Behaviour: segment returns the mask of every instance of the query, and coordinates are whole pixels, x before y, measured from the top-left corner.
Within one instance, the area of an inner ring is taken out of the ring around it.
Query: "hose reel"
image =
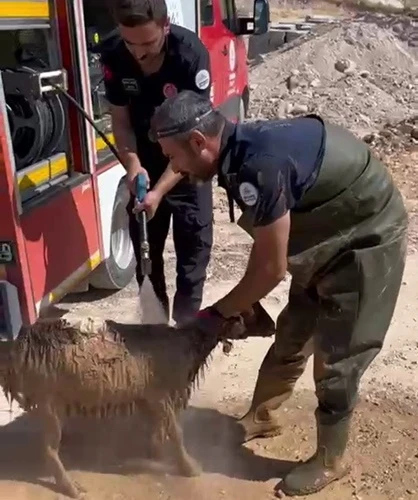
[[[60,97],[50,85],[44,85],[44,79],[64,76],[63,71],[46,72],[42,73],[28,67],[20,67],[13,70],[4,70],[2,75],[6,104],[16,166],[18,171],[36,162],[49,157],[59,149],[65,130],[66,121],[64,107]]]

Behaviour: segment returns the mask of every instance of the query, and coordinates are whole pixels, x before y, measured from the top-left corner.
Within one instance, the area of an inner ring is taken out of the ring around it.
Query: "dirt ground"
[[[130,458],[135,453],[136,458],[141,457],[141,450],[135,450],[129,445],[138,429],[134,422],[120,423],[110,429],[107,440],[123,440],[126,454],[125,460],[117,462],[107,455],[100,462],[97,456],[91,429],[81,436],[68,432],[63,445],[62,456],[73,477],[88,491],[85,499],[98,500],[193,500],[197,498],[204,500],[251,500],[255,498],[274,499],[274,489],[279,480],[295,462],[308,456],[314,448],[314,431],[313,412],[316,403],[311,392],[298,391],[290,404],[282,410],[283,435],[270,440],[258,440],[245,447],[238,447],[236,423],[232,417],[242,412],[244,405],[239,391],[226,400],[222,400],[222,386],[244,376],[244,371],[240,368],[235,374],[222,372],[222,382],[218,384],[219,399],[198,400],[185,414],[184,426],[188,450],[201,462],[204,472],[199,478],[187,479],[181,478],[170,472],[170,463],[163,467]],[[341,482],[309,498],[328,500],[374,499],[373,500],[418,498],[418,430],[416,424],[417,403],[413,399],[405,400],[402,394],[373,393],[373,397],[362,401],[355,419],[355,432],[348,453],[348,459],[353,465],[352,474]],[[0,499],[5,500],[64,500],[53,488],[49,478],[44,477],[36,446],[39,437],[23,417],[11,425],[13,429],[0,429],[2,448],[0,463]]]
[[[237,445],[238,431],[235,419],[245,413],[251,396],[259,365],[272,339],[254,339],[236,343],[229,357],[216,350],[206,377],[183,417],[187,448],[202,463],[203,473],[199,478],[185,479],[173,474],[168,456],[166,466],[147,462],[140,444],[141,422],[130,419],[107,423],[85,421],[82,426],[69,421],[63,441],[62,457],[71,474],[87,491],[86,500],[234,500],[273,499],[276,485],[295,462],[309,456],[315,447],[314,406],[311,362],[297,385],[294,396],[281,409],[282,435],[243,446]],[[409,255],[400,297],[384,349],[366,373],[361,388],[361,400],[357,410],[347,458],[353,470],[346,479],[309,498],[327,500],[397,500],[418,499],[418,286],[418,220],[418,153],[416,149],[392,154],[387,161],[404,195],[410,215]],[[23,414],[7,425],[0,426],[0,500],[56,500],[65,498],[55,490],[50,478],[45,476],[39,448],[39,431],[37,422]],[[246,234],[228,220],[225,195],[216,190],[215,241],[204,298],[205,304],[210,304],[229,290],[244,272],[250,241]],[[132,284],[114,295],[93,294],[68,296],[54,312],[105,317],[132,322],[139,317],[139,303],[136,285]],[[274,318],[285,305],[289,280],[285,281],[262,302]],[[174,286],[175,257],[171,239],[166,250],[166,266],[171,294]],[[142,298],[149,304],[153,301],[147,286]],[[147,320],[157,322],[155,315]]]

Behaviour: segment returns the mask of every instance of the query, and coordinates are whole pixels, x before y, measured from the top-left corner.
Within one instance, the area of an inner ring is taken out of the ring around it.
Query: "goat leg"
[[[44,451],[49,471],[53,476],[56,482],[57,487],[66,495],[72,498],[79,498],[84,491],[81,487],[71,480],[59,456],[59,449],[61,441],[62,431],[62,423],[57,411],[50,403],[46,403],[39,408],[39,414],[44,427]]]
[[[174,446],[174,452],[179,472],[188,477],[192,477],[200,475],[202,471],[200,466],[195,459],[190,456],[185,448],[183,437],[183,433],[180,425],[178,422],[174,409],[169,405],[167,409],[168,429],[168,434],[172,443]]]
[[[153,431],[151,434],[149,444],[149,457],[153,460],[160,461],[158,462],[163,462],[164,458],[163,445],[163,441],[161,437],[158,432]]]
[[[145,425],[146,432],[145,433],[148,437],[148,457],[159,462],[163,462],[164,458],[164,449],[163,451],[164,440],[163,436],[164,432],[161,421],[162,409],[161,404],[152,404],[145,400],[142,406],[143,414],[143,421]]]

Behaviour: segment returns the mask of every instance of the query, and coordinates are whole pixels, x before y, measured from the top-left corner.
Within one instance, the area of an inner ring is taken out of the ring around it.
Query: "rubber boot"
[[[349,467],[342,465],[342,459],[348,442],[350,423],[350,418],[343,419],[332,425],[321,425],[317,414],[317,451],[309,460],[295,467],[284,479],[280,487],[284,494],[290,496],[301,496],[316,493],[321,490],[334,481],[339,480],[349,472]]]
[[[306,360],[297,359],[296,363],[288,363],[285,365],[278,360],[275,354],[274,345],[272,345],[266,355],[260,368],[258,377],[250,409],[238,422],[241,425],[244,435],[241,442],[247,442],[255,438],[260,437],[264,438],[278,436],[281,432],[281,427],[275,412],[291,395],[296,381],[303,372],[304,367],[306,364]]]
[[[255,409],[250,409],[248,413],[237,422],[242,426],[243,436],[240,442],[245,443],[256,438],[265,438],[274,437],[281,434],[282,427],[279,424],[278,418],[274,416],[270,410],[264,406],[262,406]]]

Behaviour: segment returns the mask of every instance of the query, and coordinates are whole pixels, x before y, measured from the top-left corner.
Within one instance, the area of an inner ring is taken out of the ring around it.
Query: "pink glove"
[[[245,325],[241,316],[237,316],[226,318],[212,305],[201,310],[197,313],[193,322],[198,329],[208,334],[217,335],[221,341],[229,338],[240,338],[245,332]]]

